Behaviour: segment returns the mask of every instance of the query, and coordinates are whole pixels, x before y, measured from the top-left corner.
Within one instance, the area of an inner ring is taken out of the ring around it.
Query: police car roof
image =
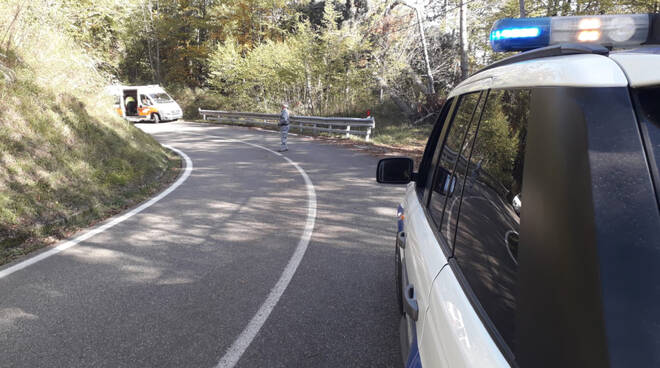
[[[653,46],[618,52],[610,54],[610,58],[618,63],[625,73],[628,79],[631,88],[642,87],[660,84],[660,46]]]
[[[660,47],[655,46],[610,53],[607,49],[595,47],[589,49],[568,44],[551,46],[522,53],[494,64],[478,72],[459,84],[448,96],[452,97],[477,90],[505,88],[568,86],[575,87],[640,87],[660,84]]]

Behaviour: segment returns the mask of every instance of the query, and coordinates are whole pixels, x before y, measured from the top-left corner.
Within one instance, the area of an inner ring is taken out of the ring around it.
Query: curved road
[[[15,367],[373,367],[398,367],[401,363],[398,339],[398,318],[393,279],[393,249],[396,205],[404,188],[376,185],[374,176],[377,159],[365,154],[299,137],[290,137],[289,162],[283,157],[260,147],[277,150],[279,137],[274,133],[204,124],[172,123],[139,126],[161,142],[185,152],[194,164],[191,174],[181,185],[158,202],[122,222],[59,253],[0,278],[0,366]],[[273,289],[286,272],[295,272],[280,297]],[[260,314],[268,297],[275,294],[270,315]],[[312,216],[314,226],[308,245],[304,240]],[[244,337],[246,328],[256,320],[252,336]],[[299,264],[290,265],[297,251],[303,256]],[[312,210],[310,193],[315,194],[315,217]],[[312,180],[313,188],[306,184],[304,173]]]

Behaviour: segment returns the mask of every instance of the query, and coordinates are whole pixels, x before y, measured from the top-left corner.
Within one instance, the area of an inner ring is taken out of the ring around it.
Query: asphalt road
[[[0,367],[215,367],[263,305],[299,247],[310,212],[309,186],[294,165],[276,154],[242,142],[256,144],[276,151],[280,138],[274,133],[222,126],[182,123],[140,125],[161,142],[181,150],[191,158],[194,168],[185,182],[152,206],[109,229],[44,260],[0,278]],[[374,176],[377,159],[367,154],[300,137],[290,137],[290,152],[284,153],[310,177],[317,200],[313,233],[298,268],[268,318],[238,360],[237,367],[399,367],[400,361],[393,261],[396,207],[404,188],[376,184]]]

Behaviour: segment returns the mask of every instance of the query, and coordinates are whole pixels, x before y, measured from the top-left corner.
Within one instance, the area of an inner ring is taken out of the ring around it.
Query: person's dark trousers
[[[131,115],[137,115],[136,102],[132,101],[129,101],[127,105],[128,114]]]
[[[284,151],[288,150],[287,143],[287,138],[289,130],[289,124],[285,124],[287,125],[280,125],[281,144],[280,151]]]

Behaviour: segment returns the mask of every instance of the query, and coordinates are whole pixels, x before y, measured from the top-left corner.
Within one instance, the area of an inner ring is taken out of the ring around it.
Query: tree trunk
[[[567,0],[563,2],[562,7],[562,15],[565,15],[570,14],[571,8],[571,0]]]
[[[392,6],[399,4],[406,6],[412,9],[415,13],[419,31],[420,35],[421,42],[423,50],[423,54],[427,77],[427,86],[423,90],[426,95],[430,95],[435,94],[434,81],[432,73],[428,54],[428,50],[425,36],[420,8],[412,5],[403,0],[397,0]]]
[[[158,38],[156,34],[153,16],[153,5],[152,0],[148,0],[147,4],[142,3],[144,29],[147,36],[147,49],[149,61],[153,77],[156,82],[160,84],[160,58]],[[154,53],[154,41],[155,43],[155,56]],[[158,0],[156,6],[158,9]],[[148,18],[146,17],[148,12]]]
[[[393,92],[389,87],[386,81],[380,76],[375,76],[381,90],[387,92],[390,97],[395,104],[399,107],[400,111],[404,113],[407,117],[412,119],[417,113],[406,103]]]
[[[428,53],[427,45],[421,16],[419,8],[414,8],[418,24],[421,40],[423,48],[424,58],[426,69],[428,81],[427,94],[435,94],[434,85],[434,81],[431,69]]]
[[[160,49],[159,36],[156,31],[155,25],[153,19],[153,15],[152,18],[153,35],[155,39],[156,55],[156,82],[161,85],[161,75],[160,54]],[[156,7],[158,11],[160,11],[159,2],[159,0],[156,0]]]
[[[12,20],[4,36],[3,35],[2,43],[6,38],[5,51],[6,52],[8,52],[11,47],[11,44],[13,36],[12,30],[15,23],[19,17],[21,11],[24,4],[22,3],[17,6],[17,7]]]
[[[547,15],[548,16],[554,16],[558,15],[558,0],[548,0]]]
[[[260,85],[262,97],[263,102],[263,106],[264,112],[266,112],[268,111],[268,107],[266,91],[263,85],[261,87]]]
[[[468,52],[467,17],[467,0],[460,0],[460,49],[460,58],[461,80],[465,80],[468,76]]]
[[[306,88],[305,94],[307,97],[307,104],[310,111],[314,111],[315,110],[314,105],[314,100],[312,94],[312,89],[311,74],[309,69],[309,65],[305,62],[305,83],[306,81],[305,90]]]
[[[444,0],[442,7],[442,11],[444,22],[444,33],[448,33],[450,32],[449,27],[448,5],[448,0]]]

